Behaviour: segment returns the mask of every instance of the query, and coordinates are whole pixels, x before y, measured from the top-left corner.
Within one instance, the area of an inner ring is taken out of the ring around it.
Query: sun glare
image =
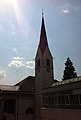
[[[9,7],[10,9],[8,10],[12,9],[15,14],[17,21],[19,24],[20,15],[21,17],[21,12],[20,8],[18,4],[18,0],[0,0],[0,12],[5,12]]]
[[[5,11],[9,6],[11,10],[12,9],[15,14],[15,15],[19,29],[19,30],[21,33],[22,35],[22,30],[25,34],[24,30],[25,32],[25,28],[26,29],[30,30],[28,29],[30,28],[27,20],[20,5],[20,2],[17,0],[0,0],[0,9],[3,9],[0,11],[4,10]]]
[[[21,33],[22,36],[22,30],[24,33],[25,29],[25,28],[29,30],[30,28],[27,20],[20,6],[19,5],[18,1],[16,0],[11,0],[12,5],[16,16],[17,21],[19,28],[19,29]]]
[[[16,16],[16,18],[19,26],[20,28],[25,21],[26,23],[24,14],[22,11],[22,10],[19,5],[17,1],[18,0],[11,0],[12,5]]]
[[[9,6],[12,10],[13,9],[14,12],[18,21],[19,21],[19,18],[21,21],[20,17],[22,17],[22,12],[18,2],[18,0],[0,0],[0,9],[2,9],[1,12],[2,10],[5,11]]]

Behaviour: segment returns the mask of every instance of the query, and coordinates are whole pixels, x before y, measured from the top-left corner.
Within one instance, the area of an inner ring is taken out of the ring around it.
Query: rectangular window
[[[43,94],[43,107],[45,104],[45,96]]]
[[[61,95],[59,95],[58,98],[58,104],[61,105],[62,104]]]
[[[55,96],[51,95],[49,97],[49,105],[52,105],[50,106],[54,105],[54,97]]]
[[[65,96],[63,95],[61,96],[62,102],[63,106],[65,103]]]
[[[49,101],[48,96],[43,96],[43,105],[48,105],[49,103]]]
[[[74,104],[77,105],[79,104],[79,96],[78,95],[74,95]]]
[[[56,106],[58,103],[58,98],[56,94],[54,97],[54,102]]]
[[[70,104],[69,95],[70,94],[66,94],[65,97],[65,104],[68,105]]]
[[[74,103],[74,99],[72,94],[68,97],[70,97],[70,104],[73,105]]]
[[[63,95],[59,95],[58,98],[58,104],[60,105],[64,105],[65,103],[65,96]]]
[[[54,104],[54,95],[51,96],[51,102],[53,106]]]

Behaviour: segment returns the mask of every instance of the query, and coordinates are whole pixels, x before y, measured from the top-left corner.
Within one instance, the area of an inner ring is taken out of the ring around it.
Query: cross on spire
[[[42,18],[44,14],[43,8],[42,11]]]

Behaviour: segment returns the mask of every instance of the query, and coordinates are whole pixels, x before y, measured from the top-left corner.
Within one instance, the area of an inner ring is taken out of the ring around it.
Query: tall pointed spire
[[[42,10],[42,21],[41,30],[40,39],[39,46],[41,50],[42,54],[43,54],[46,48],[46,46],[48,46],[47,38],[46,33],[44,20],[44,15]]]

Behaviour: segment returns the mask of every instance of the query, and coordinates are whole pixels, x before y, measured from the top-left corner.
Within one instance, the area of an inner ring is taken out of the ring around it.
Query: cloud
[[[29,61],[27,62],[26,63],[26,67],[32,69],[35,67],[35,62],[33,61]]]
[[[69,14],[71,9],[72,9],[72,6],[71,5],[67,3],[68,4],[64,4],[62,7],[62,11],[65,15]]]
[[[63,5],[62,8],[62,12],[66,15],[74,11],[76,12],[81,10],[81,8],[79,6],[72,4],[67,3]]]
[[[14,67],[19,68],[25,66],[22,61],[18,60],[12,60],[8,65],[8,67]]]
[[[8,67],[12,68],[10,67],[15,68],[19,68],[24,67],[30,69],[34,69],[35,65],[35,62],[33,61],[27,61],[26,63],[25,58],[17,56],[18,57],[13,57],[11,61],[8,65]]]
[[[8,67],[14,67],[19,68],[25,66],[24,62],[23,64],[23,59],[25,58],[21,57],[13,57],[12,60],[8,65]]]
[[[0,70],[0,80],[2,80],[2,79],[7,77],[6,70]]]
[[[69,10],[68,9],[64,9],[62,10],[64,14],[69,14]]]

